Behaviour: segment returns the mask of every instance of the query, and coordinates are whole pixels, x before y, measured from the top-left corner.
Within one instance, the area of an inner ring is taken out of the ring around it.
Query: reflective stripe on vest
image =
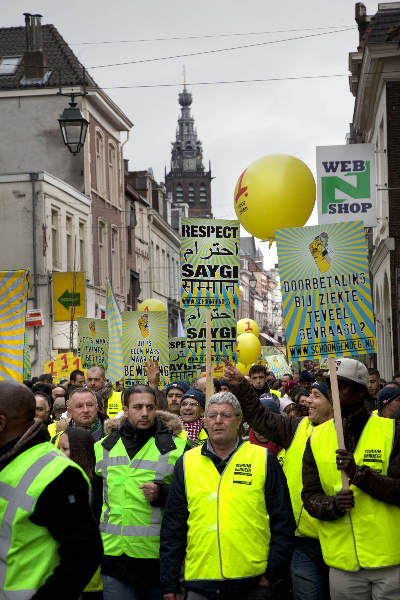
[[[264,573],[267,565],[270,538],[269,519],[265,504],[265,486],[267,463],[267,449],[245,442],[233,453],[221,476],[210,458],[201,454],[201,446],[184,453],[184,474],[189,515],[185,567],[185,580],[217,580],[253,577]]]
[[[153,506],[146,500],[142,490],[138,487],[146,482],[158,482],[169,483],[172,478],[175,462],[184,451],[186,444],[183,439],[174,438],[176,448],[165,454],[160,454],[153,436],[141,449],[131,461],[120,438],[110,451],[104,448],[100,442],[95,443],[96,463],[95,472],[103,477],[103,508],[100,523],[100,530],[102,534],[105,554],[118,556],[125,553],[129,556],[140,558],[157,558],[159,554],[159,541],[160,529],[163,511],[160,507]]]
[[[285,451],[283,461],[283,469],[286,477],[296,524],[296,535],[318,538],[318,521],[310,516],[305,509],[301,498],[301,494],[303,486],[302,479],[302,461],[307,441],[312,431],[313,427],[308,417],[304,417],[299,423],[294,436],[290,445]]]
[[[399,541],[400,521],[400,508],[392,504],[382,502],[365,493],[355,485],[349,485],[354,495],[355,506],[342,517],[333,521],[319,521],[319,534],[324,560],[329,566],[348,571],[356,571],[360,568],[381,568],[400,564],[400,545]],[[357,466],[365,466],[385,476],[387,472],[393,443],[395,422],[394,420],[371,415],[361,434],[354,453],[354,459]],[[318,470],[321,484],[326,495],[334,496],[342,487],[340,471],[336,467],[336,451],[338,447],[336,431],[332,420],[315,428],[311,436],[311,447]]]
[[[37,526],[29,520],[39,496],[48,485],[69,466],[77,466],[50,445],[50,443],[46,442],[32,447],[14,458],[0,473],[0,582],[1,598],[9,600],[24,600],[30,598],[52,573],[59,562],[57,543],[46,528]],[[40,548],[46,550],[45,555],[40,556]],[[46,475],[42,472],[47,468]]]

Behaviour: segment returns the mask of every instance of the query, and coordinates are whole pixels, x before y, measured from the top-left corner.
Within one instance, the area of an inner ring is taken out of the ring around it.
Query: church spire
[[[183,88],[178,97],[181,112],[178,121],[175,141],[172,144],[170,172],[166,176],[167,191],[171,193],[174,204],[183,202],[189,204],[189,216],[198,216],[211,217],[211,171],[206,171],[203,164],[203,156],[202,143],[198,138],[194,123],[194,119],[191,113],[191,106],[194,99],[188,89],[186,79],[186,69],[183,73]]]

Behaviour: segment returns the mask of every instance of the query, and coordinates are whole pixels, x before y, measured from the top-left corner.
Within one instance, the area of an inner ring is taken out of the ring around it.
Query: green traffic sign
[[[81,297],[80,293],[75,292],[75,293],[72,292],[70,293],[67,288],[62,295],[58,298],[58,302],[67,310],[72,307],[74,306],[78,306],[79,307],[81,303]]]

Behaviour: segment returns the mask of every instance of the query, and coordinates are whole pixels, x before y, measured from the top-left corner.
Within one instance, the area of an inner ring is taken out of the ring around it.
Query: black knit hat
[[[204,410],[205,408],[205,400],[206,400],[204,392],[200,390],[195,388],[191,388],[184,394],[181,400],[181,404],[184,399],[188,398],[192,398],[196,400],[202,407]]]
[[[184,382],[180,381],[176,381],[166,386],[165,391],[166,395],[172,389],[178,389],[182,391],[184,394],[189,388],[189,386]]]

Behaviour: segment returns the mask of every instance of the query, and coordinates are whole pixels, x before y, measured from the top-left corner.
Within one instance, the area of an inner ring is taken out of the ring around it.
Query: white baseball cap
[[[338,378],[344,379],[355,382],[366,387],[368,386],[368,369],[364,364],[357,360],[349,358],[341,358],[336,360],[336,370]]]

